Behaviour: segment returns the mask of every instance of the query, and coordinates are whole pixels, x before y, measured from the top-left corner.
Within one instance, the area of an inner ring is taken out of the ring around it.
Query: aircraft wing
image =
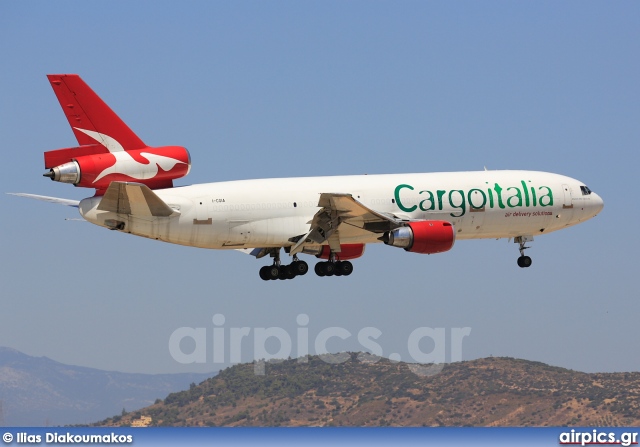
[[[147,186],[143,184],[131,182],[111,182],[98,206],[98,210],[130,215],[142,218],[169,217],[181,214],[170,207]]]
[[[405,220],[391,213],[381,213],[366,206],[354,198],[351,194],[341,193],[321,193],[318,206],[322,207],[314,216],[310,223],[310,231],[305,235],[295,238],[296,244],[291,250],[291,255],[300,252],[305,244],[321,244],[327,241],[333,250],[340,251],[340,233],[347,233],[351,236],[366,235],[373,233],[383,233],[399,227]]]
[[[58,198],[46,196],[37,195],[24,193],[7,193],[7,194],[16,196],[29,198],[47,202],[52,203],[78,208],[80,202],[76,200]]]

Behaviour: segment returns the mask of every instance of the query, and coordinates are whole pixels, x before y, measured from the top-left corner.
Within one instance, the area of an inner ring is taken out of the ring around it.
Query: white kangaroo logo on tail
[[[138,162],[127,152],[117,140],[105,134],[76,127],[76,129],[86,134],[104,146],[116,159],[115,164],[101,172],[96,178],[93,183],[98,181],[109,174],[123,174],[138,180],[144,180],[154,178],[158,173],[158,165],[165,171],[170,171],[177,163],[184,164],[184,162],[168,157],[145,152],[139,153],[150,162],[150,165]],[[131,172],[131,167],[136,167],[145,168],[138,172]]]

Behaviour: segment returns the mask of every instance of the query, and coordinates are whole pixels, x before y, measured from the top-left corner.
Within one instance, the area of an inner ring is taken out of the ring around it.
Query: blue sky
[[[173,246],[108,231],[80,221],[74,209],[2,195],[0,228],[2,283],[0,344],[63,362],[104,369],[150,373],[215,370],[215,363],[181,365],[170,356],[168,337],[179,327],[202,327],[211,335],[213,314],[224,314],[226,327],[282,327],[294,337],[299,313],[308,315],[310,337],[329,327],[343,327],[354,335],[345,341],[333,339],[329,350],[361,350],[355,334],[365,326],[379,329],[384,356],[395,352],[408,361],[407,338],[415,328],[472,328],[463,343],[463,357],[512,356],[589,372],[640,370],[638,320],[640,305],[637,259],[639,213],[635,193],[640,135],[640,5],[636,2],[369,2],[362,1],[290,2],[19,2],[0,2],[0,130],[5,161],[0,190],[81,199],[92,192],[43,179],[43,151],[76,145],[74,138],[45,77],[47,73],[78,73],[149,145],[184,144],[190,151],[194,167],[182,184],[250,178],[496,169],[523,169],[556,172],[582,180],[605,199],[604,213],[583,225],[537,238],[528,253],[535,263],[529,270],[516,267],[517,245],[504,240],[459,241],[450,253],[426,257],[383,246],[370,246],[349,278],[319,278],[312,274],[292,281],[262,282],[256,272],[265,263],[241,254]]]

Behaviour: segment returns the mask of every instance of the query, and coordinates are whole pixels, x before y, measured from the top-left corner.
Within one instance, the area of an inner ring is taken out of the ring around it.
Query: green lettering
[[[402,203],[400,199],[400,190],[404,188],[407,188],[411,190],[415,190],[414,189],[411,185],[405,184],[399,184],[395,189],[394,194],[395,200],[397,204],[400,209],[401,210],[405,212],[412,212],[416,210],[417,209],[417,205],[415,205],[409,208],[405,207]]]
[[[530,203],[529,197],[528,188],[525,182],[522,179],[521,184],[522,184],[525,198],[525,206],[528,207],[529,207]]]
[[[464,191],[460,190],[452,190],[451,192],[450,190],[448,197],[450,206],[454,208],[457,208],[461,210],[461,211],[459,215],[455,215],[454,213],[449,213],[453,217],[460,217],[464,215],[466,211],[465,196]],[[460,198],[460,202],[462,202],[458,205],[454,204],[453,197],[453,193],[458,193]]]
[[[542,191],[544,187],[547,190],[548,194],[542,195],[540,196],[539,200],[540,206],[544,207],[553,205],[553,196],[551,188],[547,186],[542,186],[538,188],[538,189]],[[547,203],[543,203],[543,201],[544,197],[549,199]]]
[[[435,201],[434,196],[432,192],[427,190],[424,190],[419,192],[419,194],[426,193],[428,193],[428,197],[425,199],[421,201],[419,206],[422,211],[436,210],[435,209]],[[427,201],[431,202],[430,203],[430,206],[427,208],[424,207],[424,203]]]
[[[438,204],[438,209],[442,211],[443,207],[442,199],[446,191],[442,190],[437,190]]]
[[[531,187],[530,190],[531,190],[533,206],[537,206],[537,200],[535,191],[534,187]]]
[[[516,192],[514,195],[510,196],[507,200],[507,205],[512,208],[518,206],[522,206],[522,198],[521,191],[516,187],[511,187],[507,188],[507,191],[511,190],[515,190]],[[519,199],[518,200],[516,204],[511,204],[511,200],[515,198]]]
[[[468,201],[471,208],[476,209],[481,209],[485,207],[487,199],[486,195],[483,190],[477,189],[473,189],[469,191],[468,196]],[[472,199],[472,197],[476,196],[478,192],[480,194],[482,195],[482,204],[478,205],[475,205]],[[475,192],[477,193],[475,194],[471,194]]]
[[[493,193],[491,188],[488,189],[489,197],[489,206],[490,208],[494,208],[494,202]],[[486,182],[487,184],[489,183],[487,182]]]
[[[503,203],[501,193],[503,189],[496,183],[495,184],[494,188],[497,194],[498,198],[498,202],[499,208],[504,209],[505,207],[505,205]]]

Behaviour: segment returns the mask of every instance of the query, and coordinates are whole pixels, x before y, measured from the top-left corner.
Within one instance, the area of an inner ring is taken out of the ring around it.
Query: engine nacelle
[[[404,248],[406,251],[424,254],[434,254],[448,251],[453,247],[455,240],[455,231],[453,226],[450,222],[434,220],[430,221],[409,222],[406,226],[400,227],[385,233],[382,239],[385,244],[397,247]]]
[[[364,254],[365,248],[365,244],[341,244],[341,251],[335,253],[335,259],[341,261],[355,259],[360,257]],[[308,247],[303,248],[303,252],[309,254],[314,255],[318,258],[323,259],[329,259],[331,250],[327,244],[316,248]]]
[[[190,155],[186,148],[177,146],[168,146],[156,148],[148,147],[136,150],[95,153],[95,149],[90,150],[82,147],[75,149],[64,149],[45,153],[45,165],[50,171],[44,175],[55,181],[74,184],[75,186],[95,188],[99,191],[105,190],[112,181],[122,181],[143,183],[152,189],[172,187],[172,181],[185,176],[189,173],[191,165]],[[50,165],[55,161],[59,162],[66,158],[70,161],[54,166]]]

